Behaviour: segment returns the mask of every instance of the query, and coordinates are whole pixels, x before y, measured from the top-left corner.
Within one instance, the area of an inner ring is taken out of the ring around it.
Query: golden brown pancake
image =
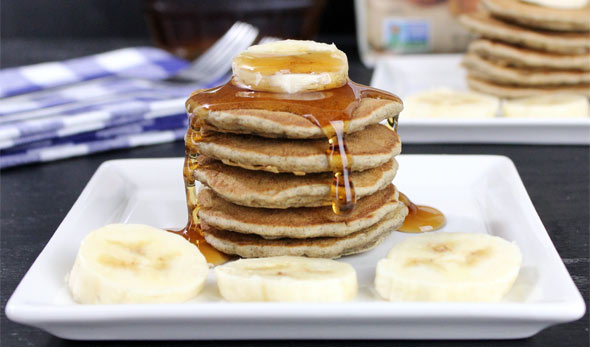
[[[202,189],[198,195],[198,201],[200,208],[198,216],[200,220],[219,229],[229,230],[242,233],[257,234],[265,238],[278,238],[282,237],[297,238],[302,238],[326,236],[344,236],[368,227],[381,219],[396,208],[399,194],[393,185],[389,184],[386,188],[357,201],[356,205],[350,213],[337,215],[333,212],[331,206],[282,209],[265,209],[241,206],[229,202],[219,197],[210,189]]]
[[[468,48],[468,52],[478,55],[497,64],[525,68],[532,68],[550,70],[581,70],[586,71],[590,70],[590,54],[561,54],[539,51],[521,47],[501,42],[484,39],[480,39],[472,42]]]
[[[485,59],[476,54],[471,53],[464,56],[462,65],[467,68],[469,74],[498,84],[505,84],[531,86],[570,85],[587,84],[590,88],[590,74],[586,71],[564,70],[545,70],[525,69],[500,65]]]
[[[577,31],[586,32],[590,31],[590,5],[580,9],[562,9],[545,7],[520,1],[510,0],[482,0],[483,7],[495,16],[524,26],[548,30],[563,31]]]
[[[237,166],[253,170],[262,170],[272,172],[314,173],[331,171],[328,158],[326,154],[329,145],[326,138],[313,140],[270,139],[251,135],[241,135],[217,133],[213,133],[208,135],[205,141],[195,144],[200,154],[220,160],[225,164]],[[369,126],[365,129],[346,136],[345,140],[348,152],[352,160],[351,171],[360,171],[381,166],[390,160],[401,151],[401,143],[397,134],[385,125],[378,124]]]
[[[294,113],[265,110],[239,109],[238,110],[216,111],[208,111],[204,119],[205,123],[218,132],[250,134],[274,138],[281,137],[297,139],[326,138],[321,129],[307,119]],[[347,133],[351,133],[359,131],[370,125],[375,124],[399,114],[403,107],[401,103],[395,101],[366,98],[361,101],[358,108],[353,112]]]
[[[494,95],[503,98],[516,98],[523,97],[546,94],[563,93],[571,93],[585,95],[590,97],[590,88],[587,84],[579,85],[550,86],[546,87],[540,86],[521,86],[497,84],[493,82],[482,79],[475,76],[467,75],[467,82],[470,89],[483,93]]]
[[[202,155],[197,158],[199,166],[194,172],[195,178],[212,189],[215,193],[226,200],[239,205],[254,207],[273,208],[311,207],[331,205],[330,191],[333,180],[333,173],[318,173],[299,176],[288,173],[282,173],[276,174],[263,171],[254,171],[223,164],[219,161]],[[352,172],[351,177],[357,199],[370,195],[390,184],[394,177],[398,167],[398,163],[394,159],[378,167],[359,172]]]
[[[533,30],[504,22],[489,15],[483,12],[478,12],[460,16],[460,22],[470,30],[486,38],[493,39],[535,49],[551,52],[567,54],[582,54],[590,52],[590,41],[587,33],[569,33]]]
[[[205,222],[201,224],[206,241],[217,249],[228,254],[234,254],[244,257],[265,257],[285,255],[325,258],[336,258],[369,250],[377,245],[388,235],[401,226],[408,211],[407,207],[402,203],[398,202],[394,211],[390,213],[377,223],[367,228],[343,237],[325,237],[296,239],[292,238],[266,239],[254,234],[246,234],[216,229]]]

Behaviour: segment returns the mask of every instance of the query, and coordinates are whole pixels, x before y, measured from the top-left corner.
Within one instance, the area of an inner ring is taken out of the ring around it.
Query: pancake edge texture
[[[333,173],[323,173],[309,174],[302,176],[293,175],[289,173],[278,174],[261,171],[254,172],[242,168],[229,166],[233,170],[239,170],[242,174],[247,176],[246,180],[252,180],[251,184],[239,184],[238,178],[231,177],[231,173],[225,174],[209,169],[200,167],[194,170],[194,177],[203,184],[209,187],[218,195],[224,199],[235,204],[250,207],[280,209],[302,207],[316,207],[329,205],[331,201],[330,196]],[[394,178],[398,169],[398,162],[394,159],[379,167],[363,171],[350,173],[357,200],[370,195],[386,187]],[[371,175],[375,171],[381,175],[370,186],[361,186],[355,182],[357,177],[364,174]],[[265,181],[272,182],[280,179],[281,183],[269,188]],[[249,185],[261,187],[265,186],[263,190],[249,189]],[[312,176],[319,176],[323,177],[316,179]],[[296,184],[299,180],[302,184]]]
[[[501,42],[484,39],[479,39],[472,42],[468,48],[468,53],[476,54],[489,60],[505,63],[512,66],[522,67],[554,69],[561,70],[565,69],[570,70],[579,70],[590,71],[590,54],[571,54],[567,55],[544,52],[516,46]]]
[[[587,84],[581,85],[553,86],[547,87],[538,87],[530,86],[526,87],[522,86],[515,86],[498,84],[478,78],[477,76],[467,75],[467,83],[470,89],[503,98],[518,98],[538,95],[560,93],[570,93],[584,95],[590,98],[590,88]]]
[[[216,131],[243,134],[252,134],[265,137],[276,138],[308,139],[315,138],[325,138],[323,130],[302,116],[293,113],[263,110],[239,109],[241,110],[209,111],[204,118],[205,123],[210,126]],[[347,131],[348,134],[363,130],[368,126],[398,115],[403,110],[403,104],[394,101],[366,98],[361,101],[360,105],[354,112]]]
[[[459,17],[460,23],[470,30],[484,37],[549,52],[568,54],[582,54],[590,52],[590,40],[588,40],[587,34],[579,33],[567,33],[545,32],[534,31],[521,27],[507,23],[491,17],[487,14],[482,12],[475,12],[477,13],[466,14]]]
[[[342,237],[369,227],[377,222],[397,207],[399,192],[391,185],[377,193],[382,196],[372,195],[357,202],[357,209],[372,205],[378,202],[377,208],[369,208],[365,215],[360,216],[356,215],[354,219],[334,215],[331,206],[294,209],[280,209],[272,210],[241,206],[230,203],[219,197],[211,190],[207,188],[200,190],[198,197],[200,208],[198,214],[199,219],[216,228],[246,234],[255,234],[267,239],[275,239],[284,237],[301,239],[312,237]],[[293,221],[301,217],[303,218],[310,213],[316,213],[322,221],[311,222],[306,220],[300,225],[294,225]],[[256,222],[240,219],[240,216],[249,216],[258,216]],[[280,223],[274,223],[270,222],[277,219],[279,214]],[[352,215],[359,212],[353,210]],[[235,213],[228,214],[228,210]]]
[[[468,72],[475,76],[502,84],[523,85],[541,86],[546,85],[567,85],[588,84],[590,88],[590,73],[582,71],[570,71],[566,70],[554,71],[545,71],[521,69],[513,67],[499,65],[483,58],[476,54],[471,53],[465,55],[463,59],[462,65],[467,68]]]
[[[252,170],[262,170],[272,172],[312,173],[332,171],[326,153],[328,143],[327,139],[303,140],[292,140],[253,138],[248,136],[217,133],[210,136],[207,141],[195,143],[198,153],[220,160],[225,164],[237,166]],[[345,137],[349,155],[352,159],[351,171],[361,171],[383,165],[401,152],[401,143],[398,135],[386,126],[381,124],[376,124],[368,127],[362,131],[351,134]],[[372,153],[358,143],[364,139],[374,140],[376,133],[390,137],[375,144],[374,150],[378,149],[380,153]],[[298,154],[281,154],[287,150],[294,151],[299,151]],[[258,145],[254,145],[256,141],[261,143]],[[277,154],[276,151],[282,152]]]
[[[483,7],[495,16],[524,26],[547,30],[564,31],[579,31],[590,32],[590,5],[580,9],[563,9],[549,8],[519,1],[509,0],[482,0]]]
[[[398,202],[395,210],[386,216],[379,222],[368,228],[346,236],[338,238],[294,239],[284,239],[268,240],[256,235],[249,235],[213,229],[205,223],[203,227],[205,240],[216,249],[228,254],[235,254],[247,258],[279,256],[285,255],[314,257],[319,258],[337,258],[370,250],[380,243],[393,231],[398,229],[402,224],[408,212],[407,208],[403,203]],[[228,236],[238,240],[227,240]]]

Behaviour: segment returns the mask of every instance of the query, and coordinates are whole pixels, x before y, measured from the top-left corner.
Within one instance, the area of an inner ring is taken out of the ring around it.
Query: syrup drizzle
[[[349,81],[344,86],[319,92],[309,92],[293,94],[288,94],[246,90],[233,85],[231,81],[222,86],[202,91],[191,96],[187,102],[187,110],[191,113],[204,114],[208,111],[218,111],[236,109],[258,109],[292,113],[303,117],[322,130],[329,143],[326,153],[334,178],[331,190],[332,209],[338,214],[348,212],[353,209],[356,201],[353,184],[350,178],[352,159],[347,150],[345,136],[354,113],[363,98],[369,98],[390,100],[401,102],[399,98],[392,94]]]
[[[446,219],[442,212],[432,207],[414,204],[406,195],[400,192],[399,195],[399,200],[407,206],[410,211],[404,221],[403,225],[398,229],[398,231],[410,233],[416,233],[434,231],[443,227],[446,223]]]
[[[230,82],[218,87],[200,91],[192,95],[187,101],[187,109],[189,113],[189,128],[185,137],[186,151],[184,173],[189,221],[184,229],[176,232],[198,246],[210,263],[221,264],[231,257],[218,251],[206,242],[199,224],[197,197],[193,172],[198,167],[196,143],[207,140],[201,136],[200,129],[207,112],[237,109],[257,109],[291,113],[303,117],[322,130],[329,143],[326,153],[334,178],[331,187],[331,198],[333,211],[337,214],[351,212],[355,205],[356,197],[350,175],[352,164],[352,158],[348,152],[345,139],[353,114],[363,98],[383,99],[401,102],[395,95],[349,81],[344,86],[319,92],[309,92],[293,94],[253,91],[235,86]],[[410,210],[409,214],[400,230],[406,232],[419,232],[436,230],[445,224],[445,218],[439,210],[425,206],[417,206],[400,192],[400,201],[404,202]],[[388,119],[389,126],[396,131],[398,116]]]
[[[294,74],[313,74],[319,72],[338,72],[346,63],[345,56],[340,56],[331,51],[314,51],[301,54],[285,55],[267,55],[243,52],[234,58],[234,63],[244,69],[256,73],[260,73],[264,75],[271,75],[279,71]]]
[[[198,154],[194,146],[195,143],[203,140],[198,128],[193,128],[193,124],[192,120],[193,116],[189,115],[190,119],[189,126],[185,139],[185,159],[183,167],[183,174],[188,212],[188,221],[186,226],[180,230],[169,230],[170,232],[181,235],[190,242],[197,246],[206,259],[208,263],[215,265],[223,264],[232,258],[230,256],[217,250],[207,243],[203,235],[198,217],[198,213],[199,207],[197,201],[197,193],[195,183],[194,172],[199,166],[197,159]]]
[[[399,114],[391,118],[388,118],[387,122],[391,129],[392,128],[397,133],[398,128],[398,124]]]
[[[326,90],[341,87],[346,83],[346,76],[341,72],[348,69],[346,55],[340,51],[318,51],[296,52],[284,55],[278,54],[254,52],[245,51],[238,55],[234,58],[233,63],[240,70],[249,73],[250,75],[265,76],[270,76],[277,73],[290,74],[307,74],[311,75],[326,74],[330,75],[329,79],[324,78],[322,83],[315,84],[312,88],[315,90]],[[269,91],[276,92],[281,92],[283,89],[272,82],[264,78],[257,78],[254,85],[249,85],[248,89]],[[247,83],[251,83],[251,81],[244,81],[239,79],[238,86]]]

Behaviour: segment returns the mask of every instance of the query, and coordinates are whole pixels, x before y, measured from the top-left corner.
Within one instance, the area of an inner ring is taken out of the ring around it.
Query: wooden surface
[[[7,346],[255,346],[403,346],[589,346],[588,312],[581,320],[548,328],[530,339],[503,341],[287,341],[159,342],[81,342],[62,340],[37,329],[13,323],[7,320],[4,311],[7,300],[32,263],[48,241],[98,166],[105,160],[130,158],[181,157],[185,148],[181,142],[105,153],[50,163],[11,169],[0,172],[0,258],[1,276],[0,289],[1,313],[0,346]],[[588,146],[434,145],[404,145],[404,154],[496,154],[508,156],[514,161],[532,200],[559,253],[588,305],[589,287],[589,199],[590,151]],[[3,67],[70,57],[99,52],[130,43],[117,41],[87,43],[67,41],[57,42],[4,41],[2,49]],[[362,83],[368,83],[371,72],[360,65],[351,50],[351,78]]]

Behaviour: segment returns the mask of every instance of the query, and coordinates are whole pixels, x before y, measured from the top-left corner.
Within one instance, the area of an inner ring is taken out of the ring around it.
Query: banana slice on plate
[[[510,100],[505,100],[502,106],[502,110],[505,117],[536,118],[586,118],[590,116],[589,112],[589,103],[586,96],[573,94],[550,94]]]
[[[404,99],[404,110],[400,113],[400,117],[417,118],[489,118],[496,116],[499,106],[499,99],[493,96],[472,92],[461,92],[444,88],[417,93]]]
[[[355,269],[349,264],[328,259],[311,258],[290,256],[281,256],[277,257],[242,259],[216,267],[215,272],[220,293],[223,298],[229,301],[282,301],[301,302],[305,301],[320,302],[339,302],[353,299],[357,293],[357,279]]]
[[[73,267],[68,278],[68,285],[75,302],[86,304],[151,303],[183,302],[196,296],[203,287],[207,276],[208,266],[204,257],[196,247],[178,235],[145,225],[131,224],[111,224],[96,230],[87,235],[82,242]]]
[[[498,301],[509,291],[516,279],[521,265],[521,254],[517,245],[498,237],[475,233],[429,233],[410,237],[395,245],[389,252],[386,258],[379,261],[376,271],[375,287],[380,296],[391,301]]]
[[[311,41],[283,40],[260,45],[252,46],[235,57],[232,63],[233,78],[232,83],[239,87],[259,91],[265,91],[281,93],[294,93],[312,91],[318,91],[340,87],[347,83],[348,75],[348,61],[345,53],[337,49],[334,44],[328,44]]]

